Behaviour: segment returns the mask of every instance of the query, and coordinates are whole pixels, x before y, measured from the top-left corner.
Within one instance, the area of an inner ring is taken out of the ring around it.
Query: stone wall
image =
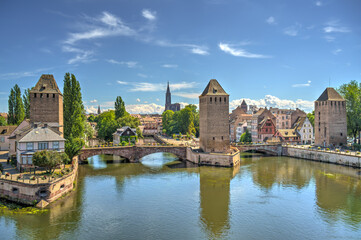
[[[188,146],[187,151],[187,160],[196,164],[203,165],[214,166],[227,167],[231,167],[239,165],[240,161],[240,152],[238,151],[232,154],[213,153],[209,153],[199,152],[195,149],[189,148]]]
[[[338,164],[354,167],[356,167],[360,168],[361,166],[361,157],[344,154],[342,153],[326,152],[315,150],[306,149],[291,147],[283,147],[283,151],[282,155],[286,156],[306,159],[316,161]]]
[[[74,181],[76,180],[78,168],[78,164],[75,160],[73,171],[67,175],[53,181],[46,183],[28,183],[27,180],[24,182],[1,178],[0,181],[0,197],[13,201],[25,204],[33,204],[35,200],[38,202],[44,200],[50,203],[72,190],[74,186]]]

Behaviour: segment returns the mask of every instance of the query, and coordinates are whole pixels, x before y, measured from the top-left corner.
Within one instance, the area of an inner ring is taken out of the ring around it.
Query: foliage
[[[8,102],[9,111],[8,112],[8,124],[11,125],[15,124],[17,125],[21,123],[24,119],[25,118],[25,114],[24,105],[21,96],[21,91],[18,85],[16,83],[15,86],[11,89]]]
[[[144,138],[144,135],[143,137],[142,132],[138,126],[136,129],[136,133],[139,139],[140,138]]]
[[[56,168],[65,162],[67,158],[66,154],[62,153],[59,153],[56,151],[43,150],[41,151],[35,152],[33,156],[33,163],[35,166],[42,167],[46,168],[47,172],[52,173],[54,172],[55,168]]]
[[[4,169],[2,164],[0,162],[0,172],[1,174]]]
[[[71,137],[67,139],[66,138],[65,147],[65,152],[69,158],[69,159],[73,159],[74,156],[78,155],[79,151],[81,150],[84,145],[84,140],[81,138],[75,138]]]
[[[117,123],[118,127],[130,126],[128,127],[132,128],[137,128],[140,124],[140,120],[138,118],[134,117],[127,113],[126,114],[126,115],[120,118],[115,118],[117,119]]]
[[[23,102],[25,114],[25,119],[29,119],[30,117],[30,96],[29,92],[30,90],[29,88],[25,90],[23,96]]]
[[[96,122],[95,119],[96,121],[96,117],[92,114],[88,117],[87,121],[88,119],[88,122]]]
[[[174,112],[169,110],[165,111],[162,115],[163,128],[165,133],[169,135],[171,135],[175,133],[179,133],[199,136],[199,114],[195,105],[187,105],[185,108],[180,111]]]
[[[92,126],[91,126],[89,122],[85,121],[84,122],[84,130],[85,138],[88,140],[92,138],[93,138],[94,134],[95,136],[95,131]]]
[[[63,101],[64,123],[64,136],[66,139],[71,138],[82,138],[84,135],[84,123],[85,117],[80,85],[73,74],[66,73],[64,79]]]
[[[307,113],[307,117],[311,123],[314,128],[314,123],[315,113],[313,110],[312,113]]]
[[[97,123],[98,137],[107,141],[113,140],[112,139],[112,134],[116,131],[117,127],[117,122],[115,119],[115,115],[114,110],[110,110],[102,113],[98,116],[98,125]]]
[[[360,151],[361,149],[361,144],[354,143],[352,146],[352,149],[358,151]]]
[[[246,131],[242,134],[240,138],[240,142],[252,142],[252,139],[251,134],[248,130],[247,128]]]
[[[0,126],[6,126],[7,124],[7,122],[5,118],[1,116],[0,117]]]
[[[348,135],[349,135],[353,136],[355,140],[354,140],[356,144],[356,141],[357,135],[360,134],[361,128],[361,87],[359,83],[354,80],[349,83],[341,85],[339,89],[338,90],[339,92],[343,97],[346,101],[347,126],[348,131]]]
[[[125,109],[125,104],[121,97],[119,96],[117,96],[115,103],[115,117],[116,119],[124,117],[127,113]]]

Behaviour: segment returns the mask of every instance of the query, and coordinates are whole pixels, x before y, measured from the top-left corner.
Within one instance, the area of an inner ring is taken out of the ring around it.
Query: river
[[[158,153],[144,157],[141,163],[122,163],[121,159],[107,155],[95,156],[89,159],[89,165],[80,165],[76,190],[64,198],[51,204],[48,212],[34,215],[10,214],[0,214],[0,239],[189,239],[361,239],[361,182],[360,169],[354,169],[341,166],[285,157],[274,157],[251,154],[245,155],[240,166],[236,168],[199,167],[177,161],[174,155],[163,153]]]

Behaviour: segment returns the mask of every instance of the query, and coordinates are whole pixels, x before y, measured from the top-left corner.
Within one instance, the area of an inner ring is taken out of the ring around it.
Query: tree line
[[[169,136],[181,133],[190,136],[194,136],[199,137],[199,112],[196,105],[191,104],[186,106],[186,107],[179,111],[174,112],[170,110],[163,112],[162,117],[163,128],[163,132]]]
[[[7,121],[2,117],[0,117],[0,126],[9,125],[17,125],[21,123],[24,119],[28,119],[30,116],[30,105],[29,92],[30,88],[25,90],[23,96],[21,93],[21,89],[16,83],[15,86],[10,90],[10,94],[8,100],[8,117]]]

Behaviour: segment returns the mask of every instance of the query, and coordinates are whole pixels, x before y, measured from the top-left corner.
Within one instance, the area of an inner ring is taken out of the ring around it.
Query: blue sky
[[[66,0],[62,1],[1,1],[0,6],[0,112],[8,112],[7,101],[10,89],[17,83],[23,89],[33,87],[43,72],[53,74],[58,84],[62,90],[64,74],[71,71],[81,83],[84,103],[88,111],[93,112],[99,104],[102,109],[113,108],[116,96],[122,96],[126,103],[128,111],[132,113],[143,113],[162,112],[165,100],[166,81],[171,82],[172,102],[198,104],[198,96],[211,78],[216,78],[230,95],[230,109],[235,108],[243,99],[252,104],[285,108],[297,106],[309,112],[313,107],[313,102],[329,84],[336,87],[351,80],[361,81],[361,2],[357,0],[339,1],[335,0],[303,1],[276,0],[272,1],[236,0],[213,0],[187,1],[164,0],[124,1]]]

